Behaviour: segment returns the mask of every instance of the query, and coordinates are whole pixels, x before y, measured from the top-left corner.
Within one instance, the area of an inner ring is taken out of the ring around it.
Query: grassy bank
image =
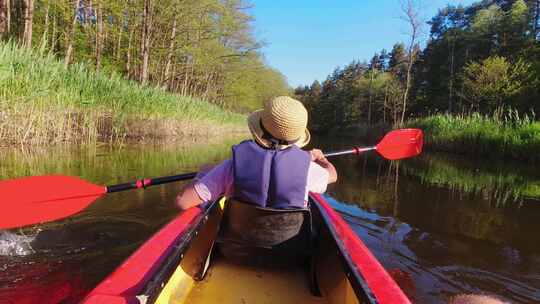
[[[144,87],[123,79],[117,75],[96,74],[84,65],[77,64],[65,69],[62,63],[50,55],[19,48],[12,44],[0,43],[0,145],[29,144],[52,144],[66,142],[114,142],[132,139],[137,140],[152,138],[181,138],[185,137],[217,135],[224,133],[245,132],[245,118],[241,115],[225,111],[219,107],[206,102],[188,97],[171,94],[159,89]]]
[[[540,123],[527,118],[518,118],[510,119],[486,117],[478,114],[465,117],[445,115],[437,115],[410,121],[407,126],[420,128],[425,131],[425,144],[428,149],[492,158],[507,158],[525,160],[537,163],[540,159]]]

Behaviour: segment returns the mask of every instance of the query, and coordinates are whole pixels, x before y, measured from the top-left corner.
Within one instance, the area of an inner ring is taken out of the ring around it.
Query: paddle
[[[41,176],[36,176],[0,181],[0,229],[19,227],[27,225],[52,221],[70,216],[82,210],[104,194],[140,188],[195,178],[196,173],[187,173],[178,175],[162,177],[151,179],[141,179],[133,182],[107,186],[96,185],[76,177],[59,175]],[[423,143],[423,135],[420,129],[402,129],[389,132],[375,147],[358,147],[350,150],[328,153],[324,155],[328,157],[349,154],[359,154],[367,151],[374,150],[387,159],[393,160],[416,156],[421,152]]]

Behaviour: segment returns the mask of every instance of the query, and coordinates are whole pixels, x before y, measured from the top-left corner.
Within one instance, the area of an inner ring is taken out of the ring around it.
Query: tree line
[[[540,109],[540,0],[483,0],[469,6],[449,5],[443,8],[427,23],[430,27],[429,38],[424,49],[419,48],[418,39],[419,22],[413,0],[402,1],[404,17],[410,27],[410,43],[396,43],[390,52],[383,49],[368,62],[354,61],[342,68],[337,68],[321,83],[317,81],[308,86],[301,86],[295,89],[295,94],[305,103],[312,115],[312,127],[321,130],[338,127],[349,127],[365,124],[370,125],[381,123],[397,126],[404,124],[406,118],[427,116],[439,113],[449,113],[455,115],[469,115],[476,112],[485,115],[499,115],[510,110],[519,115],[533,117]]]
[[[143,85],[157,86],[169,91],[210,101],[231,109],[244,111],[259,107],[262,101],[274,96],[289,93],[289,87],[283,75],[266,64],[260,51],[263,44],[254,37],[253,30],[253,16],[248,12],[252,5],[242,0],[17,0],[0,0],[0,37],[4,40],[16,41],[23,46],[53,53],[64,61],[65,66],[81,62],[93,65],[97,71],[120,74]]]

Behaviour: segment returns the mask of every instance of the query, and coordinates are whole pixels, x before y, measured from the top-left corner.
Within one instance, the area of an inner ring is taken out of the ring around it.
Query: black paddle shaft
[[[107,193],[119,192],[132,189],[145,188],[149,186],[159,185],[162,184],[179,181],[193,179],[197,174],[197,172],[187,173],[178,175],[159,177],[151,179],[140,179],[132,182],[126,183],[107,186]]]
[[[173,182],[187,180],[194,178],[197,174],[197,172],[187,173],[178,175],[159,177],[151,179],[139,179],[135,181],[131,182],[113,185],[107,186],[107,193],[119,192],[134,189],[145,188],[151,186],[163,184]],[[339,155],[358,154],[366,150],[371,150],[376,148],[371,147],[362,149],[356,148],[349,150],[340,151],[323,154],[327,157],[337,156]]]

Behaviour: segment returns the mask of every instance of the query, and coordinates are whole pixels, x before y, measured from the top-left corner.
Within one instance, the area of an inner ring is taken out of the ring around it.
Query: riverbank
[[[62,63],[49,54],[41,54],[37,51],[20,48],[10,43],[0,43],[0,145],[45,145],[65,143],[90,143],[103,142],[114,143],[152,139],[161,139],[174,140],[188,137],[217,136],[226,133],[246,133],[245,116],[224,110],[218,106],[194,98],[172,94],[160,89],[140,86],[115,74],[109,75],[94,72],[84,64],[75,64],[66,69]]]
[[[414,127],[424,130],[425,136],[425,147],[432,150],[494,158],[503,158],[523,160],[536,163],[540,161],[540,123],[527,118],[507,119],[488,117],[477,114],[469,116],[436,115],[412,120],[407,123],[407,127]]]

